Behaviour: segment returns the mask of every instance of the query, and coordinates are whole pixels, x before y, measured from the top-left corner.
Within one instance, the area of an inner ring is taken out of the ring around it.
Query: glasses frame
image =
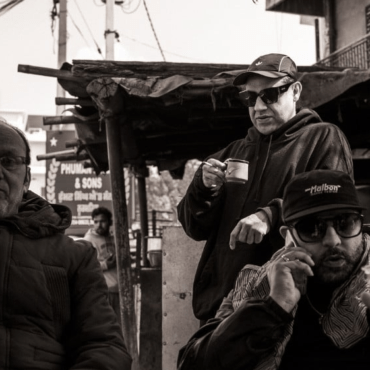
[[[267,88],[262,90],[258,93],[252,91],[246,90],[241,91],[240,90],[239,95],[242,101],[249,107],[254,107],[257,101],[258,97],[260,97],[263,102],[268,105],[276,103],[281,95],[288,91],[289,87],[297,81],[293,81],[284,85],[276,87]],[[277,96],[272,99],[268,98],[264,95],[270,91],[273,91],[275,95]],[[253,97],[253,101],[250,99]]]
[[[5,169],[9,171],[13,171],[14,170],[18,167],[24,164],[25,165],[27,165],[26,158],[27,157],[22,156],[4,155],[5,156],[0,156],[0,166]],[[15,160],[15,161],[14,165],[9,167],[9,166],[3,164],[3,160],[6,159],[8,159]]]
[[[324,233],[323,233],[317,241],[307,241],[303,239],[299,231],[296,227],[297,224],[301,222],[302,222],[306,221],[303,219],[294,224],[288,225],[288,227],[292,229],[294,228],[295,229],[298,236],[301,241],[308,244],[314,244],[320,242],[325,237],[327,230],[328,225],[328,221],[331,221],[332,225],[334,228],[337,234],[342,238],[348,239],[356,237],[361,234],[363,227],[364,216],[361,214],[353,212],[345,212],[334,216],[336,217],[324,218],[316,217],[316,220],[320,220],[325,222],[326,226]],[[349,236],[344,236],[339,232],[338,231],[338,222],[339,216],[345,215],[349,215],[350,214],[357,215],[359,218],[361,225],[357,234]]]

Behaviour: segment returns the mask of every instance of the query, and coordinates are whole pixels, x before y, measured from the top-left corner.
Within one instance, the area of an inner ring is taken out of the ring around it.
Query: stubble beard
[[[363,243],[361,242],[359,246],[351,253],[341,250],[334,249],[329,251],[321,257],[319,261],[316,261],[315,266],[313,269],[314,275],[318,281],[324,284],[329,285],[339,285],[346,281],[352,273],[358,264],[360,260],[363,253]],[[332,268],[328,266],[323,265],[324,259],[333,254],[339,254],[344,258],[346,262],[345,266],[338,268]]]

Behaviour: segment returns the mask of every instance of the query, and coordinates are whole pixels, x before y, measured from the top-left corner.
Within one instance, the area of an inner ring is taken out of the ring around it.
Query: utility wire
[[[74,20],[70,12],[68,10],[67,13],[71,20],[73,24],[84,40],[86,44],[90,49],[91,47],[88,42],[84,35]]]
[[[201,59],[200,59],[189,57],[188,57],[178,54],[164,50],[165,53],[180,57],[186,59],[200,62],[207,63],[209,62]],[[125,35],[122,35],[122,37],[150,48],[158,50],[156,49],[159,49],[155,46],[142,42],[139,41],[133,38],[129,37]]]
[[[80,8],[76,0],[74,0],[75,3],[86,25],[91,37],[93,40],[97,49],[98,53],[102,55],[103,56],[101,49],[98,44],[84,16],[83,13]]]
[[[120,6],[122,11],[127,14],[132,14],[136,12],[140,5],[141,0],[138,0],[138,4],[137,5],[134,9],[130,11],[124,9],[129,9],[133,1],[134,0],[129,0],[127,5],[126,2],[123,2]]]
[[[147,7],[146,2],[147,1],[143,0],[143,2],[148,18],[154,35],[159,49],[161,53],[163,60],[166,61],[164,54],[158,39],[152,21]]]
[[[10,9],[24,1],[25,0],[11,0],[9,1],[4,1],[0,3],[0,16],[3,15],[10,10]],[[3,4],[5,5],[2,5]]]

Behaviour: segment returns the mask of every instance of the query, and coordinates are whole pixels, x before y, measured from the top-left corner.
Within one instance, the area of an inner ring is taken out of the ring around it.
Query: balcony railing
[[[355,42],[347,46],[337,50],[331,54],[327,57],[317,62],[316,65],[323,65],[329,67],[352,67],[360,69],[370,69],[370,33],[361,38]]]

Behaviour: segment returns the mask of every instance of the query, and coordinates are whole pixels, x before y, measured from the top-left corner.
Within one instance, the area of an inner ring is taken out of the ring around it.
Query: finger
[[[204,185],[209,188],[212,187],[220,187],[223,183],[218,177],[211,175],[208,174],[208,175],[203,174],[203,177],[202,177]]]
[[[312,270],[310,266],[306,263],[299,260],[295,260],[294,262],[293,260],[294,265],[293,269],[300,274],[305,273],[306,276],[312,276],[314,275]]]
[[[204,162],[202,162],[203,166],[204,166],[215,169],[220,170],[222,171],[226,169],[227,165],[224,163],[216,159],[211,158]]]
[[[314,266],[315,264],[308,252],[304,250],[300,251],[297,251],[295,247],[290,250],[291,251],[286,252],[281,256],[281,260],[286,261],[286,259],[290,260],[291,261],[299,260],[304,262],[311,266]]]
[[[261,243],[262,240],[264,236],[262,233],[258,232],[256,232],[254,238],[254,242],[257,244]]]
[[[225,181],[225,175],[224,173],[217,170],[211,170],[209,171],[203,171],[203,178],[205,178],[209,180],[210,181],[216,182],[220,184],[223,184]]]
[[[236,246],[236,241],[240,239],[239,238],[240,224],[238,221],[238,223],[234,228],[230,235],[229,246],[231,250],[234,250]]]
[[[250,244],[254,244],[255,240],[255,234],[254,230],[250,228],[245,228],[247,229],[247,233],[246,240],[247,244],[252,245]]]

